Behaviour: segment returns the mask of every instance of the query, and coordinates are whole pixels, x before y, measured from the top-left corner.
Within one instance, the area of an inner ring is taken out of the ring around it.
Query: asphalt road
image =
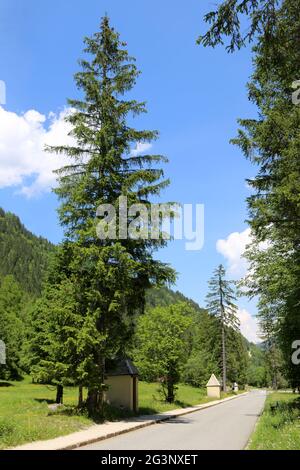
[[[174,419],[156,424],[83,447],[77,450],[178,450],[240,450],[245,448],[259,416],[263,408],[266,396],[265,391],[253,391],[248,394],[215,406]]]

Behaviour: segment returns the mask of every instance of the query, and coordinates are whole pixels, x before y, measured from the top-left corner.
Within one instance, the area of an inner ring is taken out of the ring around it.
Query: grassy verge
[[[77,412],[76,408],[77,398],[77,388],[68,387],[64,388],[64,407],[55,412],[51,411],[48,406],[55,397],[55,388],[50,386],[34,384],[28,378],[20,382],[0,382],[0,449],[15,446],[20,444],[37,440],[45,440],[68,434],[86,428],[94,423],[86,414]],[[214,400],[206,396],[206,390],[179,384],[176,402],[172,404],[168,404],[163,401],[158,391],[159,384],[139,382],[139,414],[150,414],[162,412],[208,402]],[[106,407],[106,420],[118,420],[128,417],[135,415],[127,411],[111,407]]]
[[[266,402],[264,411],[260,419],[248,446],[250,450],[300,450],[300,397],[291,393],[283,393],[277,392],[268,395]]]
[[[52,413],[48,407],[55,396],[55,392],[52,387],[31,384],[28,380],[20,382],[10,382],[8,386],[0,382],[0,449],[32,441],[44,439],[50,439],[62,435],[71,433],[90,425],[90,420],[84,416],[68,416]],[[71,388],[65,389],[65,403],[70,407],[76,403],[76,391]]]

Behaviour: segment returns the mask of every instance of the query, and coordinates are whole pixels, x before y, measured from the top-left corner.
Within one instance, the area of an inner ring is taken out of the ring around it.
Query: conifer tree
[[[298,0],[224,0],[216,13],[210,13],[211,27],[201,40],[202,44],[214,46],[223,42],[224,36],[228,36],[233,44],[238,45],[236,40],[242,34],[239,22],[236,15],[241,13],[241,8],[250,16],[256,37],[253,53],[254,72],[248,85],[250,99],[258,108],[258,117],[254,119],[243,119],[239,121],[241,128],[234,143],[240,146],[244,154],[258,169],[256,177],[248,181],[253,191],[248,199],[249,221],[252,231],[252,242],[246,254],[250,264],[250,271],[245,283],[250,297],[259,296],[259,314],[261,323],[266,334],[269,328],[268,320],[271,314],[276,337],[275,341],[280,345],[285,362],[285,373],[293,386],[300,386],[300,376],[299,367],[291,362],[292,344],[300,335],[299,307],[300,301],[300,171],[299,161],[300,139],[299,72],[300,57],[299,42],[299,30],[300,26],[299,5]]]
[[[225,279],[225,269],[221,264],[215,271],[213,276],[209,282],[209,291],[207,295],[207,308],[209,312],[219,320],[221,328],[222,338],[222,369],[223,391],[226,391],[227,373],[226,342],[226,328],[232,328],[235,330],[239,330],[239,321],[237,315],[237,306],[233,303],[236,299],[233,287],[231,287],[233,282]]]
[[[263,36],[267,39],[270,39],[277,23],[277,15],[278,9],[282,6],[283,0],[223,0],[218,4],[216,9],[209,12],[204,16],[204,21],[211,25],[206,32],[198,37],[197,43],[206,46],[214,47],[220,44],[224,45],[224,37],[230,41],[226,47],[227,51],[232,52],[252,42],[258,34]],[[242,27],[243,23],[246,19],[248,24],[246,28]]]
[[[59,213],[61,223],[65,230],[64,253],[63,260],[59,261],[55,282],[59,282],[61,272],[71,278],[78,288],[77,301],[84,320],[81,329],[81,348],[86,358],[81,364],[81,373],[88,387],[88,407],[91,413],[101,410],[106,359],[116,357],[124,352],[126,342],[132,334],[135,316],[143,311],[145,302],[145,290],[154,285],[160,285],[174,279],[174,272],[170,267],[153,258],[153,251],[165,244],[161,238],[154,240],[137,237],[133,239],[127,238],[118,231],[116,238],[98,238],[96,231],[96,212],[100,205],[111,204],[118,210],[120,196],[126,196],[128,205],[143,203],[149,208],[151,195],[157,196],[169,182],[163,178],[163,170],[155,166],[168,160],[160,155],[141,155],[138,151],[140,143],[149,142],[157,138],[157,131],[138,130],[130,126],[131,118],[145,112],[145,104],[131,99],[125,99],[125,94],[133,88],[139,73],[118,34],[110,25],[108,17],[104,17],[101,22],[100,31],[85,40],[87,57],[80,61],[82,70],[75,75],[75,80],[83,98],[68,100],[72,109],[67,119],[72,125],[73,146],[50,147],[49,151],[68,155],[71,163],[58,171],[59,187],[55,190],[61,202]]]
[[[56,398],[57,403],[63,403],[63,387],[67,385],[80,385],[83,379],[80,374],[80,369],[82,357],[80,353],[80,336],[83,319],[79,312],[75,294],[76,288],[71,279],[65,279],[56,284],[46,284],[41,296],[32,306],[29,317],[30,319],[27,330],[27,338],[24,345],[24,358],[23,365],[30,373],[33,379],[37,382],[55,385],[57,389]]]

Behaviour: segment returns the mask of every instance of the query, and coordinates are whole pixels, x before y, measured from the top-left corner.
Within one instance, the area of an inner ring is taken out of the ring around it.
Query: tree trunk
[[[225,331],[224,322],[222,325],[222,363],[223,381],[223,391],[225,392],[227,391],[226,386],[227,379],[226,360],[226,348],[225,335]]]
[[[220,306],[221,325],[222,327],[222,365],[223,385],[222,383],[223,392],[227,392],[226,384],[227,380],[226,359],[226,351],[225,330],[225,311],[223,299],[222,282],[221,274],[219,274],[219,290],[220,300],[219,298]]]
[[[166,399],[168,403],[173,403],[175,398],[174,393],[174,384],[173,380],[168,378],[167,381],[167,399]]]
[[[102,417],[104,414],[104,392],[105,374],[105,358],[103,357],[101,361],[101,389],[99,397],[99,406]]]
[[[80,384],[78,391],[78,408],[81,408],[83,405],[83,388]]]
[[[56,398],[56,403],[58,404],[62,404],[63,402],[63,386],[61,385],[57,385]]]
[[[89,416],[92,417],[99,412],[99,392],[97,389],[93,388],[88,390],[87,401],[87,407]]]

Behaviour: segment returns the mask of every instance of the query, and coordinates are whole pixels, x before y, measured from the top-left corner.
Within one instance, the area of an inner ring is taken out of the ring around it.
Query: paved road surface
[[[235,450],[244,449],[265,403],[266,393],[262,391],[253,391],[248,394],[218,405],[177,418],[134,431],[83,447],[77,450],[134,450],[138,449],[147,450],[204,450],[231,449]]]

